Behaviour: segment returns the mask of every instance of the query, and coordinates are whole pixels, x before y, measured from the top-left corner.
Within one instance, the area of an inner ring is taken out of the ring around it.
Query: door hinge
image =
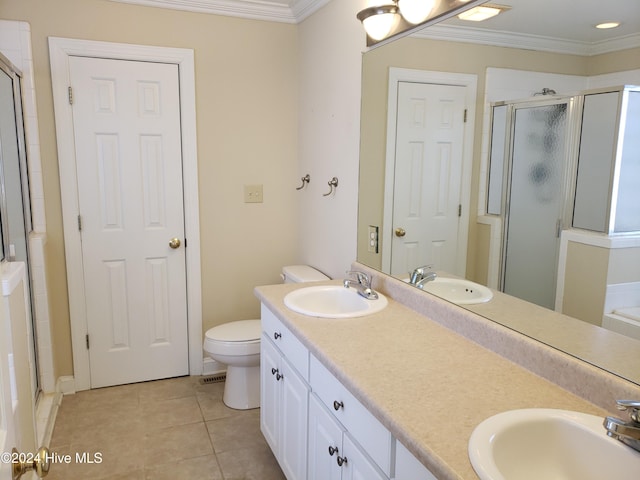
[[[90,334],[86,334],[86,349],[88,350],[90,348],[89,335]]]
[[[458,217],[461,217],[462,211],[462,206],[463,205],[459,204],[458,211]]]
[[[69,86],[68,89],[68,100],[70,105],[73,105],[73,91],[71,86]]]
[[[463,119],[463,123],[466,123],[467,121],[467,109],[465,109],[464,112]]]
[[[82,222],[81,215],[78,215],[77,218],[78,230],[81,231],[82,231]]]

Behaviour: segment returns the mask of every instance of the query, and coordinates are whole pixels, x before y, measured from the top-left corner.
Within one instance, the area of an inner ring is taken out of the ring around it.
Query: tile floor
[[[52,464],[47,480],[120,480],[163,479],[180,480],[187,479],[210,480],[281,480],[285,478],[260,431],[258,410],[239,411],[228,408],[222,402],[223,383],[201,384],[197,376],[171,379],[85,391],[65,396],[59,409],[50,446],[51,452],[57,455]],[[70,464],[65,462],[65,454],[70,456]]]

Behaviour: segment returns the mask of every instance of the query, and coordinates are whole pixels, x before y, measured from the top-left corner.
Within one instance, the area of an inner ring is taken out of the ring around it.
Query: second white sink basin
[[[474,469],[481,480],[541,480],[545,479],[572,480],[601,480],[605,479],[628,480],[638,480],[640,473],[640,453],[614,439],[607,436],[603,424],[604,418],[574,411],[547,409],[524,409],[503,412],[480,423],[473,432],[469,441],[469,456]]]
[[[284,299],[285,306],[298,313],[310,316],[326,318],[347,318],[363,316],[379,312],[387,306],[388,302],[385,296],[378,292],[378,299],[369,300],[359,295],[355,289],[345,287],[341,285],[325,285],[301,288],[293,291],[286,295]]]
[[[463,305],[489,302],[493,297],[493,293],[489,288],[468,280],[455,278],[443,277],[436,277],[436,279],[425,283],[422,289],[439,297],[456,304]]]

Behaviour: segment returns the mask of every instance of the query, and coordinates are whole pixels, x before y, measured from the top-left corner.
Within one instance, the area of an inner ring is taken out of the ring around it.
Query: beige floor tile
[[[236,415],[242,415],[246,414],[246,411],[233,409],[226,406],[222,399],[222,395],[218,396],[213,394],[197,392],[196,397],[202,413],[203,419],[206,421],[230,417]]]
[[[210,480],[224,480],[215,455],[209,455],[201,457],[192,458],[169,464],[159,465],[145,468],[145,480],[166,480],[187,479]]]
[[[286,480],[275,458],[267,446],[263,447],[235,450],[224,452],[217,455],[225,480]]]
[[[202,422],[203,418],[198,402],[195,396],[189,396],[166,400],[150,401],[146,399],[141,407],[141,421],[145,431],[150,431],[173,426]]]
[[[145,434],[144,448],[144,457],[145,465],[150,465],[175,462],[185,459],[203,456],[212,454],[213,451],[207,430],[203,422],[193,424],[176,426],[156,430]]]
[[[92,390],[65,396],[59,410],[50,446],[51,450],[61,455],[71,455],[70,463],[54,462],[47,480],[106,480],[179,479],[196,478],[204,480],[282,480],[283,476],[259,429],[259,409],[246,411],[230,409],[222,402],[224,383],[201,384],[198,377],[181,377],[173,379]]]
[[[251,410],[242,415],[235,415],[231,417],[205,422],[216,454],[228,451],[246,448],[261,448],[265,446],[266,442],[260,431],[260,421],[259,410]]]
[[[144,403],[149,400],[159,400],[177,398],[194,395],[199,382],[197,377],[179,377],[175,378],[142,383],[138,384],[139,390],[139,400]]]

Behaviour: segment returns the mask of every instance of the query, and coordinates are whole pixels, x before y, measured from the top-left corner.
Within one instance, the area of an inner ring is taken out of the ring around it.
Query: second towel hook
[[[302,184],[301,186],[296,188],[296,190],[300,190],[304,188],[306,184],[310,183],[310,176],[311,175],[307,174],[301,178]]]
[[[334,190],[334,188],[337,188],[338,184],[338,179],[337,177],[333,177],[328,183],[329,187],[330,185],[330,191],[327,193],[322,195],[325,196],[329,196]]]

